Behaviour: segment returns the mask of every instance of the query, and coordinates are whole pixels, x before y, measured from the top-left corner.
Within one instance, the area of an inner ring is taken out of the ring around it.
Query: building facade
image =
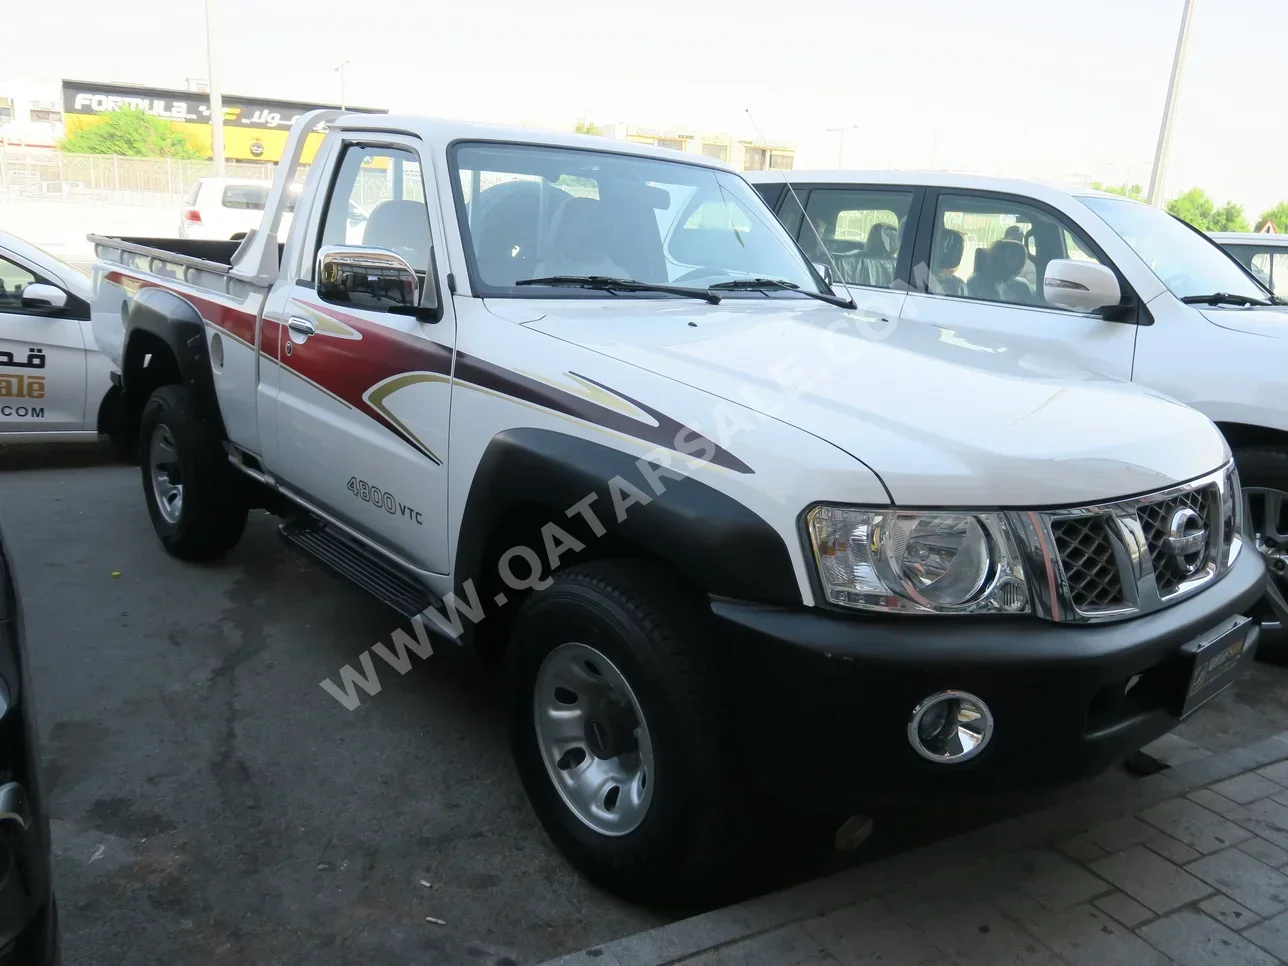
[[[739,170],[792,169],[795,159],[795,147],[785,142],[738,138],[728,133],[717,133],[686,129],[645,127],[619,122],[610,124],[596,124],[598,132],[603,136],[711,157],[725,162]]]

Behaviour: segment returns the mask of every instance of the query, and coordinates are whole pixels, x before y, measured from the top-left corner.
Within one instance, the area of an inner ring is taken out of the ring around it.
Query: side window
[[[1252,257],[1248,267],[1261,282],[1269,287],[1273,285],[1273,264],[1271,252],[1257,252]]]
[[[1271,290],[1277,295],[1288,296],[1288,251],[1273,254],[1271,277]]]
[[[22,291],[28,285],[38,280],[34,275],[25,269],[0,256],[0,311],[7,312],[21,310],[21,303]]]
[[[222,198],[222,207],[230,209],[261,211],[265,209],[268,192],[268,186],[237,184],[227,186],[223,189]]]
[[[840,279],[849,284],[882,288],[893,288],[902,238],[913,196],[913,191],[862,189],[817,189],[810,192],[806,201],[806,217],[795,233],[803,249],[812,261],[833,264]]]
[[[405,259],[422,279],[429,270],[431,242],[429,217],[419,161],[411,151],[389,147],[351,145],[346,148],[336,173],[323,222],[320,246],[338,245],[376,248],[391,251]]]
[[[940,195],[931,244],[931,262],[928,282],[931,293],[989,301],[1054,308],[1045,302],[1041,281],[1048,263],[1059,258],[1100,262],[1089,242],[1073,226],[1041,210],[1002,197]]]

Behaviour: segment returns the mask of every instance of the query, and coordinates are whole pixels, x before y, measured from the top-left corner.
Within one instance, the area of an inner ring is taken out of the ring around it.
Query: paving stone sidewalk
[[[1053,964],[1104,966],[1271,966],[1288,963],[1288,736],[1286,732],[1248,747],[1186,762],[1126,787],[1070,799],[1060,805],[780,892],[560,958],[546,966],[742,966],[1047,966]]]

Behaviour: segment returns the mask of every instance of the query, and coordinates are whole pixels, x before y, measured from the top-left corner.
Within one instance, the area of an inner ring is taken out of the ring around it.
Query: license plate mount
[[[1186,645],[1182,650],[1188,656],[1190,671],[1180,707],[1180,717],[1184,719],[1221,693],[1237,679],[1237,673],[1244,661],[1250,659],[1255,649],[1255,641],[1248,640],[1255,625],[1251,618],[1239,616],[1230,619],[1209,633]]]

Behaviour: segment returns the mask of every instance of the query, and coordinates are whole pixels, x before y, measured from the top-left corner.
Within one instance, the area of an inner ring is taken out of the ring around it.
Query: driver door
[[[421,165],[419,140],[403,136],[376,134],[340,144],[328,187],[318,186],[327,206],[317,222],[318,234],[298,280],[282,279],[270,297],[264,312],[265,351],[279,364],[274,426],[277,443],[273,474],[311,504],[364,535],[420,570],[447,573],[447,468],[451,362],[455,339],[455,315],[440,268],[445,272],[444,245],[430,208],[437,200],[430,167]],[[423,291],[436,291],[443,312],[435,322],[406,313],[404,301],[394,298],[323,295],[317,280],[316,253],[332,246],[395,255],[415,271]],[[367,213],[364,221],[354,218],[354,208]]]
[[[34,267],[0,251],[0,442],[33,434],[83,431],[86,405],[86,354],[82,320],[88,318],[88,305],[68,294],[65,306],[55,308],[23,306],[23,291],[35,282],[62,287],[40,275]]]

